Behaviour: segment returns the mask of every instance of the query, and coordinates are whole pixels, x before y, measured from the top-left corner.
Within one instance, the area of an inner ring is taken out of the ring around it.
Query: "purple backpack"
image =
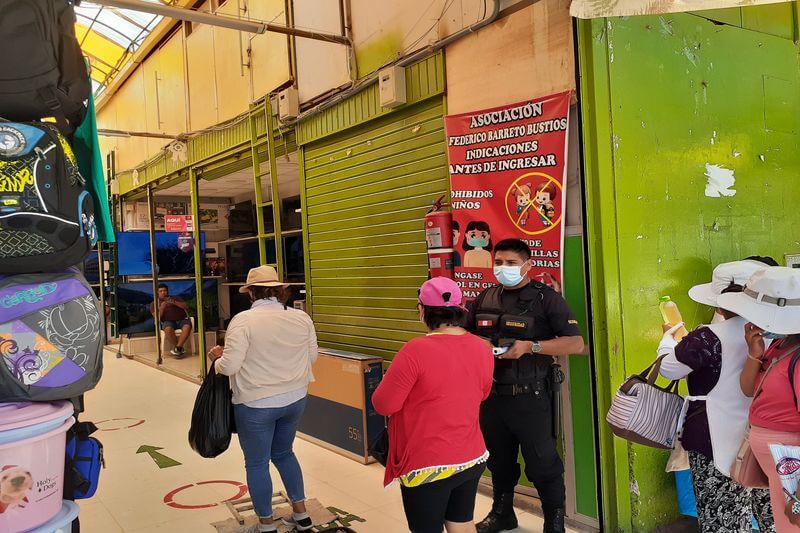
[[[102,355],[104,343],[103,320],[99,303],[88,283],[77,271],[69,271],[52,274],[24,274],[13,276],[0,276],[0,402],[17,401],[50,401],[71,399],[79,396],[96,385],[102,373]]]

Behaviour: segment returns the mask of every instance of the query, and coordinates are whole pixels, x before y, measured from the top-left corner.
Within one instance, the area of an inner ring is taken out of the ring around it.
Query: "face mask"
[[[770,340],[779,340],[784,339],[788,337],[788,335],[783,334],[779,334],[766,331],[762,333],[762,337],[765,339]]]
[[[517,266],[494,266],[494,274],[499,283],[506,287],[514,287],[518,285],[523,281],[524,277],[521,272],[521,267]]]
[[[468,239],[468,244],[473,247],[476,248],[486,248],[488,245],[488,240],[483,238],[470,238],[472,239]]]

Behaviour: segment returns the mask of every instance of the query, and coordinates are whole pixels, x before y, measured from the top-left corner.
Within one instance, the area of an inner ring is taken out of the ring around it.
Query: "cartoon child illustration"
[[[549,181],[541,182],[537,187],[537,191],[534,199],[541,222],[546,227],[552,226],[556,215],[555,208],[553,204],[556,194],[556,189],[553,183]]]
[[[453,239],[453,248],[454,252],[453,257],[453,263],[454,267],[461,267],[461,255],[457,248],[460,237],[460,226],[457,221],[453,220],[451,225],[452,229]]]
[[[29,471],[14,465],[5,466],[0,469],[0,515],[14,508],[24,508],[28,503],[27,493],[32,489],[33,485],[32,477]]]
[[[532,198],[532,191],[531,184],[529,183],[520,186],[516,186],[514,191],[510,193],[515,200],[516,208],[516,213],[518,217],[518,224],[523,227],[527,225],[527,222],[530,217]]]
[[[463,259],[463,266],[469,268],[493,268],[493,260],[491,252],[493,248],[491,240],[491,231],[489,225],[483,221],[471,221],[467,226],[465,233],[465,238],[462,247],[466,252]]]

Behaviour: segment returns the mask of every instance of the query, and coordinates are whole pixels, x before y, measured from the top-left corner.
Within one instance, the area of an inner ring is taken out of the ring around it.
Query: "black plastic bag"
[[[216,374],[214,365],[212,365],[198,392],[192,414],[191,424],[189,432],[189,445],[201,456],[207,458],[213,458],[223,453],[229,447],[231,436],[235,429],[231,389],[228,376]]]
[[[386,465],[389,453],[389,438],[388,427],[381,431],[378,435],[369,445],[369,454],[380,464],[385,467]]]

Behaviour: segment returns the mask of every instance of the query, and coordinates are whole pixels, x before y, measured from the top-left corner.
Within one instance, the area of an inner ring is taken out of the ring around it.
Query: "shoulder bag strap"
[[[763,386],[768,376],[774,367],[781,361],[785,359],[790,356],[792,356],[800,351],[800,345],[791,352],[789,352],[777,358],[773,359],[770,363],[753,396],[754,400],[762,392]]]
[[[795,388],[794,381],[794,377],[797,364],[800,359],[800,347],[794,351],[791,359],[788,372],[789,383],[792,390],[795,407],[798,408],[798,397],[797,392]]]

